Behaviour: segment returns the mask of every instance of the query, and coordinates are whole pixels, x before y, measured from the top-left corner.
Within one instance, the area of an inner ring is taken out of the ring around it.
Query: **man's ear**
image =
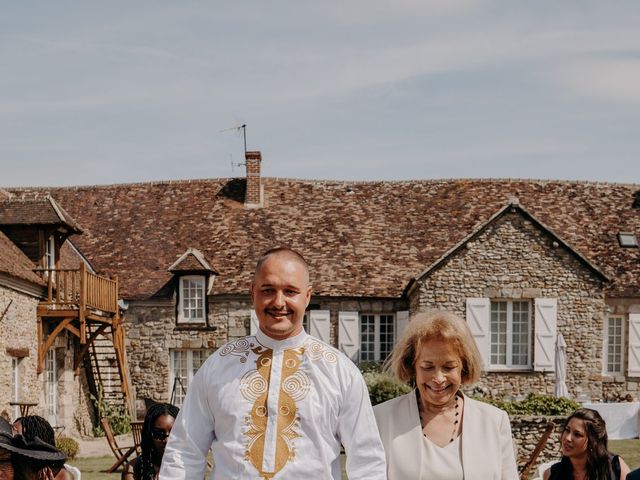
[[[306,305],[305,309],[309,305],[312,292],[312,285],[310,285],[307,287],[306,296]]]

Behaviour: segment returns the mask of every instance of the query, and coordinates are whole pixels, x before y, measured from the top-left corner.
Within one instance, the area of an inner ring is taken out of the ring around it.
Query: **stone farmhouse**
[[[248,293],[253,268],[261,253],[272,246],[287,245],[299,250],[309,261],[314,292],[304,323],[310,333],[341,349],[356,362],[384,360],[412,313],[429,308],[445,308],[467,319],[483,355],[486,370],[477,387],[495,395],[519,396],[531,391],[554,393],[554,355],[557,335],[562,333],[567,345],[569,395],[597,400],[639,396],[640,359],[640,185],[563,181],[506,180],[439,180],[382,182],[314,181],[260,177],[261,153],[247,152],[245,178],[218,179],[43,189],[10,189],[13,197],[47,193],[85,230],[68,240],[93,272],[108,278],[117,276],[127,361],[136,408],[141,411],[147,399],[181,402],[193,376],[207,355],[227,341],[250,333],[257,328]]]
[[[88,267],[85,259],[68,238],[82,233],[81,227],[51,196],[44,194],[22,194],[18,196],[0,189],[0,353],[0,414],[11,421],[25,413],[43,415],[56,428],[65,429],[65,434],[91,433],[93,405],[89,401],[91,395],[116,395],[111,400],[123,403],[130,389],[121,380],[125,378],[124,339],[117,302],[117,283],[97,275]],[[106,348],[109,356],[122,359],[122,365],[109,363],[103,370],[114,370],[108,376],[119,378],[114,386],[101,377],[97,351]],[[97,383],[105,387],[98,393]]]

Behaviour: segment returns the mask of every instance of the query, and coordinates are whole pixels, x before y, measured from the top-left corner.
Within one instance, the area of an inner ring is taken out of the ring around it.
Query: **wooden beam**
[[[80,333],[79,329],[74,326],[70,324],[69,324],[64,327],[67,329],[67,330],[77,337],[80,337]]]
[[[79,310],[75,309],[51,309],[46,307],[48,306],[44,304],[40,304],[37,308],[37,314],[44,317],[48,317],[52,318],[59,317],[70,318],[68,317],[79,318]]]
[[[46,354],[58,335],[60,334],[73,319],[74,318],[67,318],[57,325],[53,331],[47,338],[43,346],[42,339],[42,321],[39,322],[38,339],[38,373],[42,373],[43,370],[44,358]]]

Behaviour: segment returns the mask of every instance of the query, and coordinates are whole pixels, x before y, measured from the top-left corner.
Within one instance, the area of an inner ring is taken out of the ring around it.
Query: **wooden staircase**
[[[84,262],[79,269],[40,269],[47,284],[47,295],[45,300],[40,303],[37,310],[38,324],[38,374],[44,370],[44,357],[62,331],[66,330],[76,337],[76,351],[74,368],[78,374],[80,366],[84,364],[91,393],[98,399],[100,389],[104,402],[114,404],[123,404],[131,415],[134,411],[133,399],[124,343],[125,335],[118,304],[118,280],[99,276],[89,272]],[[46,337],[44,331],[51,331]]]

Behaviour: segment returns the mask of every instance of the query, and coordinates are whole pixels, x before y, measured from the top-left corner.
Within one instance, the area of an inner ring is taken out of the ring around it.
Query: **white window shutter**
[[[466,298],[466,320],[482,358],[485,370],[489,368],[490,364],[491,344],[490,319],[490,307],[491,303],[489,298]]]
[[[629,336],[628,359],[628,376],[633,377],[640,377],[640,314],[629,314]]]
[[[250,330],[250,335],[254,335],[258,332],[259,328],[259,320],[253,308],[251,309]]]
[[[399,340],[403,334],[406,327],[409,321],[409,311],[398,311],[396,314],[396,328],[395,343]]]
[[[330,339],[330,310],[311,310],[309,313],[309,334],[322,341],[328,344],[331,344]]]
[[[557,299],[553,298],[537,298],[535,301],[535,310],[534,317],[535,321],[534,360],[534,371],[553,371],[555,363],[555,350],[557,322]]]
[[[349,357],[352,361],[357,362],[359,359],[360,341],[359,328],[359,313],[351,311],[341,311],[339,314],[338,337],[339,349]]]

